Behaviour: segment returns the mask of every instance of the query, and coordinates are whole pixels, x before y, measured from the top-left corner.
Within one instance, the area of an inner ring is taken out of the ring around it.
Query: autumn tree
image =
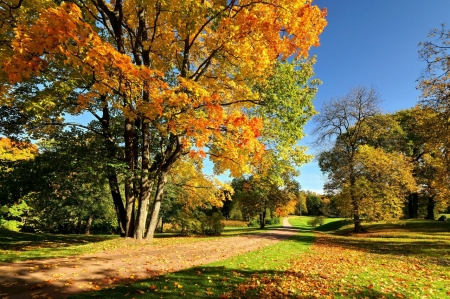
[[[316,146],[320,147],[331,141],[335,138],[335,144],[332,149],[322,150],[319,156],[319,163],[321,170],[328,174],[328,183],[325,187],[329,190],[341,190],[346,184],[352,208],[352,216],[354,223],[354,231],[359,233],[362,229],[360,217],[360,211],[359,198],[356,193],[357,175],[357,166],[356,157],[362,134],[361,130],[364,123],[371,117],[380,113],[379,105],[381,102],[381,98],[375,89],[360,86],[351,90],[346,96],[332,99],[328,102],[324,104],[320,113],[315,119],[316,126],[313,133],[316,137]]]
[[[31,4],[2,0],[2,18],[9,23],[1,32],[6,41],[0,59],[3,65],[0,75],[3,79],[0,92],[2,106],[17,109],[17,121],[32,133],[45,135],[47,129],[70,125],[63,116],[69,114],[91,113],[98,125],[95,131],[103,139],[108,168],[108,180],[122,236],[152,239],[157,222],[168,174],[183,155],[201,156],[210,155],[218,172],[228,169],[234,177],[249,170],[249,165],[263,153],[263,147],[257,138],[263,126],[261,119],[248,113],[259,103],[259,94],[254,87],[264,85],[274,66],[281,59],[306,57],[310,47],[318,44],[318,36],[326,25],[325,12],[312,5],[310,1],[149,1],[120,0],[109,2],[101,0],[81,0],[63,3],[48,1],[39,6],[31,0]],[[119,186],[118,164],[125,170],[123,199]],[[121,128],[121,138],[115,139],[112,128]]]
[[[449,51],[450,37],[450,32],[444,24],[440,28],[435,28],[429,33],[428,40],[419,44],[421,48],[419,51],[419,57],[426,63],[426,67],[420,80],[418,87],[422,92],[421,104],[428,108],[434,110],[435,116],[433,124],[433,133],[429,140],[435,147],[434,156],[441,156],[443,164],[436,168],[443,170],[442,175],[449,172],[449,161],[448,150],[450,146],[449,126],[450,104],[450,95],[449,91],[450,81],[450,76],[449,72],[450,68],[450,55]],[[428,218],[434,218],[434,213],[433,211],[435,203],[434,196],[429,197]],[[448,183],[438,184],[442,190],[442,194],[445,194],[448,187]],[[448,182],[448,179],[444,179],[444,176],[438,176],[441,182]],[[430,194],[439,194],[431,192]],[[444,198],[449,196],[443,195]]]

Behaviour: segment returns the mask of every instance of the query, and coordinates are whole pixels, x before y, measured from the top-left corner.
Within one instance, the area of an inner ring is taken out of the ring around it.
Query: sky
[[[313,4],[321,8],[326,7],[328,11],[327,20],[328,24],[321,36],[321,47],[311,49],[310,54],[317,56],[317,62],[315,66],[316,77],[322,80],[323,84],[319,88],[314,104],[319,113],[323,103],[333,98],[344,96],[353,88],[359,85],[376,88],[384,101],[381,108],[385,113],[390,113],[415,106],[419,99],[420,91],[416,90],[417,82],[425,67],[425,63],[418,58],[419,42],[426,41],[430,30],[446,22],[450,27],[450,0],[314,0]],[[303,190],[307,190],[322,193],[325,179],[315,160],[300,168],[301,175],[297,178]],[[309,145],[314,138],[310,134],[315,124],[309,122],[304,129],[308,136],[299,143],[303,145]],[[314,154],[314,149],[310,149],[309,153]]]

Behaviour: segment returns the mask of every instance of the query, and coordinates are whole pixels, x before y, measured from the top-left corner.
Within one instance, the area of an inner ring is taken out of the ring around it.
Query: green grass
[[[160,276],[128,285],[117,286],[111,289],[107,289],[95,292],[85,293],[71,297],[70,298],[76,299],[93,298],[121,298],[128,294],[134,298],[177,298],[181,297],[190,298],[217,298],[231,292],[240,284],[255,277],[259,277],[268,274],[272,275],[276,273],[281,274],[292,266],[292,261],[301,254],[308,251],[313,240],[313,233],[300,233],[286,240],[270,246],[264,247],[262,249],[245,254],[236,256],[225,260],[181,271]]]
[[[0,262],[7,262],[58,257],[63,257],[88,253],[96,252],[110,248],[114,248],[120,246],[118,236],[103,235],[97,236],[73,235],[39,234],[12,232],[8,230],[0,229]]]
[[[307,224],[308,221],[314,219],[314,216],[295,216],[289,218],[289,221],[292,226],[299,229],[306,230],[324,231],[325,232],[334,231],[338,230],[347,225],[351,224],[351,221],[343,218],[325,218],[324,224],[316,227],[315,228]]]

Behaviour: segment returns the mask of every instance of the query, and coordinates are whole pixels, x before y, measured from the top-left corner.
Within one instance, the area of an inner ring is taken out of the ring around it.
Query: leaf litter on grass
[[[385,247],[390,245],[375,241],[371,247],[364,243],[362,247],[357,247],[356,240],[361,237],[345,237],[318,233],[310,251],[298,256],[290,269],[281,273],[257,275],[249,277],[232,291],[226,294],[227,298],[351,298],[450,298],[450,276],[446,262],[450,260],[448,255],[440,258],[440,263],[435,257],[425,254],[413,254],[410,250],[404,254],[399,253],[396,248],[389,253],[388,247],[378,251],[377,246]],[[347,247],[343,239],[353,245]],[[433,243],[427,244],[432,249]],[[406,248],[408,243],[403,244]]]

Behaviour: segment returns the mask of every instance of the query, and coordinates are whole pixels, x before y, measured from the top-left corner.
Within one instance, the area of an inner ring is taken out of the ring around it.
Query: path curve
[[[105,288],[118,283],[125,283],[187,268],[225,259],[277,243],[297,233],[298,229],[293,229],[286,218],[283,218],[283,228],[251,235],[221,238],[186,244],[177,244],[165,246],[153,246],[143,252],[137,249],[105,252],[72,257],[12,263],[8,264],[0,264],[0,298],[8,297],[10,299],[45,298],[62,298],[85,291]]]

